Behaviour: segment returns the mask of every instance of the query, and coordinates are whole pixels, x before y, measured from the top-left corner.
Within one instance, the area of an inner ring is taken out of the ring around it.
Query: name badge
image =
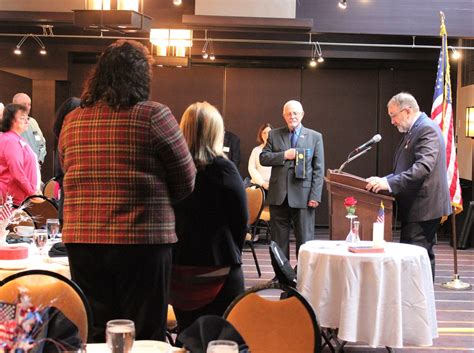
[[[226,146],[223,147],[223,152],[227,152],[226,153],[230,152],[230,147]]]

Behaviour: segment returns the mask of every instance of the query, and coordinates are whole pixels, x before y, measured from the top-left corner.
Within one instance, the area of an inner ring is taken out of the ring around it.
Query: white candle
[[[373,247],[376,248],[383,248],[384,246],[384,223],[373,223]]]

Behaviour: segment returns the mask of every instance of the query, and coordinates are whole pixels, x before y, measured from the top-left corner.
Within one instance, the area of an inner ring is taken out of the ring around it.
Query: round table
[[[408,345],[431,346],[433,338],[438,337],[435,304],[430,262],[426,250],[418,246],[396,243],[385,243],[385,253],[352,253],[348,251],[348,245],[342,241],[310,241],[300,247],[298,262],[297,287],[314,308],[321,327],[338,329],[338,339],[350,342],[363,342],[372,347],[383,346],[398,348]],[[361,242],[361,245],[370,245],[372,242]]]

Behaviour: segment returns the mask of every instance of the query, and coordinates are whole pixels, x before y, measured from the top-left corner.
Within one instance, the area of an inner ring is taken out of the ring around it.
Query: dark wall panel
[[[93,64],[83,64],[75,63],[69,65],[68,76],[69,81],[71,82],[70,91],[71,96],[80,97],[83,89],[84,84],[87,79],[89,75],[90,71],[94,66]]]
[[[283,126],[282,108],[286,101],[293,99],[300,100],[300,70],[293,69],[229,68],[226,71],[225,104],[224,117],[227,130],[232,131],[240,137],[241,143],[241,158],[240,169],[242,176],[248,176],[248,160],[252,149],[257,145],[256,138],[259,126],[265,122],[269,122],[276,127]]]
[[[31,98],[32,90],[32,80],[30,79],[19,76],[9,73],[0,70],[0,102],[5,104],[11,103],[13,96],[17,93],[22,92],[28,94]]]
[[[164,68],[154,68],[151,92],[151,99],[167,105],[179,121],[186,108],[191,104],[197,101],[207,101],[215,106],[222,112],[223,102],[224,68],[219,66],[194,66],[190,69]]]
[[[395,127],[391,125],[386,106],[392,96],[402,91],[411,93],[417,100],[421,110],[430,115],[432,103],[434,87],[434,83],[436,72],[428,70],[424,71],[400,70],[380,70],[380,92],[379,107],[380,113],[379,118],[380,134],[384,137],[379,146],[379,175],[386,175],[391,173],[394,152],[402,136]]]
[[[326,170],[338,168],[345,160],[347,156],[353,149],[371,138],[377,131],[377,103],[378,75],[377,70],[317,70],[313,71],[305,70],[303,74],[302,87],[302,101],[305,112],[304,125],[322,133],[324,141]],[[365,177],[376,174],[376,150],[373,149],[358,159],[347,165],[344,171],[360,176]],[[328,204],[326,185],[323,190],[323,203],[318,207],[316,224],[328,224]]]

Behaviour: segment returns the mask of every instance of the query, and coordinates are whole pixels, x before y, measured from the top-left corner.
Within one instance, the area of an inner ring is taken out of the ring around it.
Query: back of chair
[[[249,347],[252,353],[285,353],[289,352],[296,353],[316,353],[321,351],[321,332],[313,310],[309,303],[294,289],[277,283],[272,283],[252,288],[234,300],[223,315],[240,333]],[[276,300],[268,300],[257,293],[269,289],[278,289],[284,292],[284,299]]]
[[[58,182],[53,178],[51,179],[45,183],[43,190],[43,195],[48,198],[54,198],[56,199],[55,191],[58,184]]]
[[[78,327],[81,338],[84,343],[87,342],[88,333],[88,329],[91,325],[91,312],[88,302],[81,289],[72,281],[58,274],[49,271],[41,270],[29,270],[12,275],[6,278],[0,288],[0,301],[11,303],[16,303],[20,287],[27,289],[33,305],[38,306],[53,306],[62,311],[64,315]]]
[[[41,228],[45,226],[48,218],[57,219],[58,217],[58,211],[57,207],[51,200],[46,197],[42,195],[31,195],[23,201],[22,205],[26,205],[25,210],[33,219],[35,223],[36,228]]]
[[[287,285],[294,288],[296,285],[295,278],[296,280],[296,274],[289,261],[281,249],[274,240],[270,242],[269,250],[271,261],[271,263],[278,281],[282,284]]]
[[[248,209],[249,213],[249,219],[248,223],[251,225],[255,223],[259,220],[260,214],[262,210],[264,205],[265,195],[263,189],[260,187],[254,185],[246,188],[247,200]]]

